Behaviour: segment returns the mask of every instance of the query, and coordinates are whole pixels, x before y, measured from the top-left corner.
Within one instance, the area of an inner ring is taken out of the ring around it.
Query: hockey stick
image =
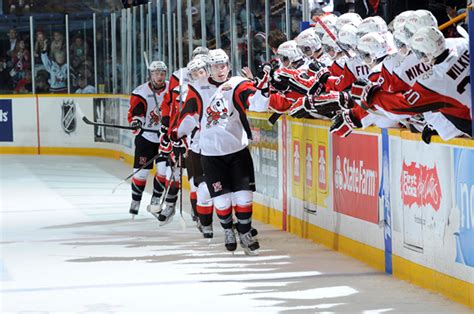
[[[182,198],[183,190],[182,182],[183,162],[183,156],[184,155],[180,154],[179,159],[180,175],[179,179],[180,207],[180,222],[183,232],[186,228],[186,224],[185,221],[183,217],[183,201],[182,203],[183,196]],[[180,115],[183,108],[183,97],[182,93],[183,91],[182,87],[183,83],[182,84],[183,76],[183,68],[180,69],[179,86],[179,113]],[[184,139],[181,140],[184,141]]]
[[[86,124],[90,125],[108,127],[135,131],[138,129],[137,128],[130,126],[119,125],[106,123],[96,122],[89,120],[82,111],[79,105],[76,105],[77,112],[81,117],[81,118]],[[157,130],[140,128],[140,130],[144,131],[145,132],[159,133],[161,131]]]
[[[161,152],[155,155],[155,156],[142,166],[125,178],[117,185],[113,188],[112,193],[115,193],[116,189],[122,184],[131,178],[140,171],[144,169],[157,159],[160,156]]]
[[[343,48],[339,43],[336,36],[335,35],[321,19],[320,17],[316,17],[316,22],[320,24],[323,29],[326,33],[335,43],[348,58],[351,58],[351,56],[348,51]]]

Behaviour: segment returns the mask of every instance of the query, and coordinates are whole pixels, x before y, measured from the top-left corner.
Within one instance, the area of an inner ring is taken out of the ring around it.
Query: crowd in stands
[[[90,85],[93,81],[93,70],[92,54],[89,48],[90,45],[80,32],[72,34],[69,47],[66,47],[66,42],[63,32],[55,30],[50,38],[43,31],[38,29],[35,34],[33,52],[36,93],[67,93],[67,77],[69,69],[70,77],[71,92],[80,91],[96,92]],[[18,33],[15,28],[10,28],[7,34],[7,38],[1,41],[2,51],[0,58],[0,93],[32,93],[32,60],[29,33]],[[69,49],[70,59],[70,67],[66,61],[66,49]],[[85,89],[88,85],[90,88]]]

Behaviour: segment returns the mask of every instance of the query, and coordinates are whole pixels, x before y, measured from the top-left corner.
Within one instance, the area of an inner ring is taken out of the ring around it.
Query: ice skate
[[[166,203],[164,207],[158,216],[158,220],[160,221],[160,226],[163,226],[171,222],[175,213],[175,204],[172,204]]]
[[[244,234],[239,233],[240,244],[246,255],[258,255],[258,250],[260,247],[259,242],[252,237],[251,231],[248,232]]]
[[[250,231],[252,236],[252,237],[256,237],[258,234],[257,228],[256,230],[254,227],[251,227]],[[236,230],[237,230],[237,226],[238,222],[236,222],[233,224],[233,228]]]
[[[201,226],[201,231],[203,235],[204,238],[209,239],[213,238],[213,229],[212,224],[208,226]]]
[[[158,215],[161,211],[160,202],[160,197],[156,196],[152,196],[150,203],[147,207],[147,211],[148,211],[153,214],[158,213]]]
[[[235,233],[232,227],[228,229],[224,229],[225,241],[225,246],[227,250],[232,252],[236,250],[237,246]]]
[[[132,216],[132,219],[134,219],[135,215],[138,215],[140,205],[140,201],[132,200],[130,207],[129,212]]]

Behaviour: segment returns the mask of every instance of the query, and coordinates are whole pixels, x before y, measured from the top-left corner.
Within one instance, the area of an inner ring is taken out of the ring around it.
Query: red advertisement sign
[[[327,190],[327,182],[326,167],[327,159],[326,150],[326,146],[324,145],[318,145],[318,188],[323,191]]]
[[[294,159],[293,168],[293,178],[295,182],[300,182],[300,142],[296,140],[294,140],[293,145],[293,161]]]
[[[334,199],[334,210],[341,213],[373,223],[378,223],[378,203],[379,181],[378,137],[373,135],[363,134],[352,134],[347,138],[341,138],[337,136],[333,136],[333,177]]]
[[[430,205],[434,210],[439,211],[441,200],[441,190],[436,163],[432,169],[414,162],[407,165],[404,159],[401,177],[401,192],[403,204],[409,207],[415,204],[420,207]]]
[[[305,166],[306,172],[305,170],[306,183],[307,187],[311,188],[312,187],[313,173],[313,145],[307,142],[306,147],[306,154],[305,159],[306,163]]]

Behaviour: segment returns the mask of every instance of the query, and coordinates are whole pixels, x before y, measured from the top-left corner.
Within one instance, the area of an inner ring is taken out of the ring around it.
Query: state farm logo
[[[418,165],[418,163],[412,162],[408,165],[407,165],[404,160],[401,177],[401,191],[403,204],[409,207],[415,204],[421,207],[422,206],[430,205],[437,211],[439,210],[441,201],[441,188],[435,163],[433,169],[423,165]]]
[[[334,180],[335,188],[339,190],[343,190],[369,196],[376,196],[377,172],[375,169],[371,169],[364,167],[364,160],[351,160],[345,156],[341,162],[341,157],[337,154],[336,159],[334,175]]]

